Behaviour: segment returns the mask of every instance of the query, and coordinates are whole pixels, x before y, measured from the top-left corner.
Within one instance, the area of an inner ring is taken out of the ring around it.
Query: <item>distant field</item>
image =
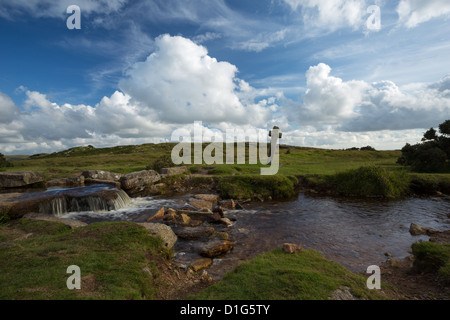
[[[14,171],[30,170],[35,171],[43,171],[47,178],[53,178],[80,174],[80,171],[91,169],[103,170],[121,173],[126,173],[143,170],[161,156],[170,154],[175,144],[167,143],[163,144],[147,144],[135,146],[120,146],[109,148],[79,147],[48,155],[37,155],[24,159],[28,156],[8,156],[14,166],[10,168],[3,168],[3,170]],[[331,150],[300,147],[282,146],[280,150],[280,167],[279,174],[286,175],[303,175],[307,174],[330,175],[365,166],[378,166],[393,171],[408,171],[408,169],[395,163],[401,154],[401,151],[369,151],[347,150]],[[187,165],[194,171],[201,167],[209,167],[209,174],[222,175],[260,174],[261,164],[253,165],[248,164],[248,148],[246,148],[246,164],[220,165]],[[414,176],[424,177],[434,180],[449,180],[449,174],[420,174],[414,173]]]
[[[170,155],[174,144],[146,144],[137,146],[122,146],[111,148],[96,149],[92,147],[80,147],[49,155],[40,155],[25,159],[28,156],[9,156],[14,166],[7,171],[20,170],[33,170],[47,172],[52,175],[69,175],[80,170],[93,169],[112,171],[126,173],[145,169],[151,163],[163,155]],[[367,165],[377,165],[392,168],[402,168],[395,163],[400,155],[400,151],[356,151],[330,150],[295,147],[283,147],[280,151],[280,161],[281,165],[279,173],[287,175],[308,174],[331,174]],[[258,174],[261,165],[237,164],[233,165],[215,165],[217,174],[237,174],[241,173],[252,174]],[[246,160],[248,164],[248,147],[246,153]]]

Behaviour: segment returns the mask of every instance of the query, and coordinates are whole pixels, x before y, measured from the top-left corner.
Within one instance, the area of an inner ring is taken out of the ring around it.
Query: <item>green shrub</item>
[[[231,175],[236,172],[235,171],[233,167],[223,165],[225,166],[219,166],[209,170],[208,173],[208,174],[215,175]]]
[[[4,209],[0,209],[0,224],[1,224],[5,223],[11,220],[10,219],[8,212],[10,210]]]
[[[227,198],[240,199],[257,198],[261,197],[265,199],[270,197],[273,199],[285,199],[290,198],[296,195],[296,189],[297,180],[295,177],[279,176],[268,176],[246,175],[238,176],[224,177],[219,180],[218,188],[222,198]]]
[[[193,166],[189,167],[189,169],[190,173],[194,174],[198,172],[199,171],[199,167],[197,166]]]
[[[328,182],[335,187],[338,193],[349,196],[379,196],[393,198],[404,196],[409,193],[409,179],[405,172],[392,172],[380,167],[370,166],[372,167],[362,167],[355,170],[351,170],[331,176],[327,178]]]
[[[412,244],[412,251],[415,258],[414,265],[422,272],[435,272],[439,271],[443,267],[445,267],[444,273],[447,272],[448,274],[448,268],[450,256],[450,244],[442,244],[430,242],[420,242]]]
[[[155,160],[153,163],[146,167],[147,170],[154,170],[158,172],[162,171],[160,169],[173,167],[176,165],[172,162],[171,156],[169,155],[163,155]]]
[[[1,152],[0,155],[0,168],[11,167],[13,167],[13,164],[11,162],[7,161],[3,154]]]

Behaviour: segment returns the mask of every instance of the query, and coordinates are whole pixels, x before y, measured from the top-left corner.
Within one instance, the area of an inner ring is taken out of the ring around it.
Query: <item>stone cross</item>
[[[269,153],[270,153],[270,158],[268,164],[270,165],[273,163],[274,157],[279,157],[279,150],[277,146],[278,140],[282,138],[282,132],[281,134],[280,129],[278,126],[274,126],[272,130],[269,131],[269,137],[271,137],[271,141]]]

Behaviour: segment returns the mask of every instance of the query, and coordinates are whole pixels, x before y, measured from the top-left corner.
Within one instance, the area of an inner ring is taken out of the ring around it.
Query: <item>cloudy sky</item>
[[[360,147],[370,145],[380,150],[399,149],[406,143],[418,143],[426,130],[450,118],[450,2],[446,0],[185,0],[133,1],[129,0],[0,0],[0,152],[7,154],[28,154],[57,151],[76,146],[89,144],[99,147],[169,141],[173,132],[179,128],[191,130],[195,121],[202,121],[205,133],[235,128],[268,130],[276,123],[284,133],[282,143],[303,146],[330,148]],[[71,5],[78,5],[81,11],[81,29],[68,29],[67,22],[73,13],[66,10]]]

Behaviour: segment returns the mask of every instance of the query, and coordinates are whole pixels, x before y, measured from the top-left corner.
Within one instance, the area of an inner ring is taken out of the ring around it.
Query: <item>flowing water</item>
[[[214,278],[219,279],[240,262],[248,260],[256,255],[276,248],[287,242],[300,244],[306,249],[315,249],[327,258],[337,262],[356,272],[363,272],[371,265],[380,265],[386,261],[386,253],[397,259],[402,259],[410,254],[411,244],[420,240],[428,240],[427,236],[410,236],[409,226],[413,222],[425,227],[433,228],[442,231],[450,229],[450,200],[446,198],[414,198],[396,201],[376,199],[361,199],[308,196],[300,193],[296,200],[283,202],[270,202],[250,204],[243,210],[228,211],[224,214],[235,222],[231,228],[220,227],[230,234],[235,246],[232,251],[220,259],[215,259],[208,271]],[[143,222],[163,206],[175,208],[186,206],[189,195],[172,198],[141,198],[133,199],[128,207],[103,213],[87,212],[69,213],[62,217],[81,220],[89,223],[103,221],[128,221]],[[197,256],[198,243],[194,241],[178,241],[175,247],[175,259],[181,263]]]

